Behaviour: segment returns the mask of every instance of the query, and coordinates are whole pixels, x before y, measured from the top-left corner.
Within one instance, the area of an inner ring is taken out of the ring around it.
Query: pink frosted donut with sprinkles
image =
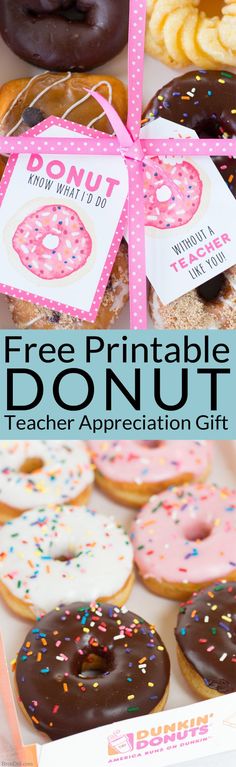
[[[169,159],[165,161],[158,157],[153,159],[153,164],[146,166],[144,174],[145,225],[154,227],[161,230],[176,228],[187,224],[195,215],[200,205],[202,195],[203,185],[199,173],[195,167],[188,162]]]
[[[212,451],[210,443],[206,441],[177,440],[169,441],[138,441],[132,440],[110,441],[98,441],[90,441],[89,446],[92,451],[92,457],[95,469],[96,480],[101,489],[116,501],[124,505],[139,508],[148,501],[151,495],[161,492],[171,485],[181,485],[187,482],[204,482],[208,475],[211,467]]]
[[[141,510],[132,526],[132,539],[134,547],[136,565],[145,585],[152,591],[167,598],[178,599],[187,599],[193,592],[201,589],[219,579],[236,580],[236,491],[218,487],[214,485],[187,485],[171,488],[161,495],[152,497],[147,505]]]
[[[92,240],[79,215],[72,209],[63,205],[49,205],[41,208],[26,217],[18,226],[13,237],[13,247],[24,267],[35,276],[45,280],[55,280],[64,278],[81,269],[86,263],[92,251]]]

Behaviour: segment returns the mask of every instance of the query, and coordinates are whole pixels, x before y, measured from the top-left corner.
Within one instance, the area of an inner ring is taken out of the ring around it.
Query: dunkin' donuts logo
[[[206,715],[154,727],[149,730],[145,729],[132,733],[124,733],[117,728],[108,738],[108,756],[114,757],[114,761],[120,756],[128,759],[129,755],[141,754],[142,750],[145,754],[153,753],[153,749],[160,747],[163,751],[163,747],[170,748],[172,744],[185,745],[207,738],[209,730],[209,719],[214,715],[210,714]]]
[[[135,736],[131,733],[127,733],[123,734],[120,730],[116,730],[108,739],[108,755],[110,756],[120,754],[126,754],[134,750],[134,740]]]

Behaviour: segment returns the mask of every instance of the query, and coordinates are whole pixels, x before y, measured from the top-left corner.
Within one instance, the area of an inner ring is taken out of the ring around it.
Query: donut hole
[[[68,0],[64,8],[59,8],[53,11],[53,15],[60,16],[70,21],[83,21],[86,17],[86,13],[81,11],[76,8],[74,0]],[[40,16],[41,17],[46,15],[50,15],[49,11],[44,11],[42,10],[38,11],[28,8],[27,10],[27,14],[32,17],[36,19]]]
[[[59,238],[57,235],[47,234],[43,239],[42,243],[44,247],[48,250],[52,251],[57,249],[59,245]]]
[[[112,653],[107,650],[106,652],[101,648],[98,652],[93,652],[89,651],[80,663],[79,671],[77,668],[77,675],[81,678],[95,678],[101,676],[110,672],[112,664]]]
[[[216,16],[220,16],[222,14],[222,10],[225,4],[225,0],[200,0],[199,5],[199,11],[203,11],[207,17],[211,18]]]
[[[222,105],[222,109],[219,109],[219,114],[207,115],[201,117],[200,119],[198,112],[193,118],[191,127],[197,131],[198,137],[203,139],[206,138],[218,139],[223,137],[224,131],[227,133],[227,137],[231,138],[233,135],[231,131],[229,123],[224,116],[223,109],[223,103]]]
[[[38,471],[44,467],[44,463],[42,459],[36,456],[34,457],[26,458],[20,468],[20,473],[27,474],[33,474],[33,473]]]
[[[136,444],[141,447],[150,450],[155,449],[160,447],[163,443],[163,441],[153,440],[154,441],[143,440],[139,440],[141,441],[136,441]]]
[[[67,552],[63,553],[60,553],[62,554],[52,557],[55,560],[53,561],[64,562],[69,562],[77,557],[77,553]]]
[[[58,11],[58,15],[71,21],[84,21],[86,17],[86,13],[81,11],[80,11],[74,7]]]
[[[172,192],[170,188],[167,185],[163,184],[160,188],[156,190],[156,197],[158,202],[166,202],[170,200],[172,196]]]
[[[188,522],[184,529],[184,534],[185,538],[189,541],[193,541],[194,542],[198,540],[203,540],[207,538],[211,535],[212,529],[209,523],[208,523],[203,520],[199,520],[195,519],[197,520],[192,520]]]

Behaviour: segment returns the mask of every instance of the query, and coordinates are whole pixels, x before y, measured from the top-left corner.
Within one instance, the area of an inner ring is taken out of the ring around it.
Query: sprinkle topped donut
[[[67,604],[75,600],[85,602],[97,600],[111,601],[115,604],[122,604],[128,597],[132,581],[132,566],[133,556],[132,547],[128,537],[122,527],[117,525],[112,518],[96,513],[85,507],[67,506],[51,508],[43,507],[24,513],[16,519],[8,522],[1,530],[0,561],[0,591],[7,602],[13,609],[28,618],[35,618],[56,607],[59,603]]]
[[[10,440],[8,441],[0,441],[0,520],[4,521],[19,514],[24,510],[38,507],[41,502],[44,506],[53,504],[83,501],[93,481],[93,474],[87,450],[83,442],[79,441],[18,441]]]
[[[161,495],[152,497],[149,502],[139,514],[132,528],[132,536],[135,552],[135,561],[146,586],[160,595],[176,599],[185,598],[194,591],[221,578],[236,580],[236,491],[218,488],[214,485],[187,486],[171,488]]]
[[[126,719],[147,714],[162,709],[167,698],[170,670],[170,663],[166,649],[155,628],[137,615],[123,608],[106,605],[74,603],[65,608],[58,608],[42,618],[27,635],[18,655],[16,663],[16,680],[20,699],[24,711],[38,730],[42,730],[53,740]]]
[[[235,643],[236,629],[236,582],[220,582],[211,587],[194,594],[186,604],[181,605],[175,633],[178,647],[178,656],[183,673],[193,688],[201,697],[210,698],[223,694],[236,692],[236,647]]]
[[[191,163],[184,161],[165,161],[157,157],[153,159],[153,165],[146,166],[144,174],[145,223],[146,226],[150,226],[162,230],[176,228],[185,225],[192,220],[198,209],[201,201],[203,185],[198,171]]]
[[[30,272],[44,280],[50,280],[64,278],[77,271],[83,267],[91,254],[92,248],[92,240],[83,223],[75,210],[63,205],[48,205],[39,209],[25,218],[18,226],[13,237],[12,244],[22,263]]]
[[[91,441],[90,445],[95,466],[97,483],[106,492],[121,503],[139,508],[148,500],[153,493],[161,492],[170,485],[176,485],[194,481],[204,481],[210,469],[211,457],[211,445],[205,441],[148,441],[123,440],[119,441]]]

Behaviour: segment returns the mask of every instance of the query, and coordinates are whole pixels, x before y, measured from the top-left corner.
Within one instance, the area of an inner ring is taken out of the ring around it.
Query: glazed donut
[[[93,479],[93,474],[87,450],[83,442],[79,441],[18,441],[10,440],[8,441],[0,441],[0,522],[4,522],[20,515],[23,511],[39,507],[40,501],[43,506],[70,503],[74,505],[86,503],[89,497]]]
[[[236,580],[236,491],[218,488],[214,485],[186,485],[182,487],[170,488],[161,495],[152,497],[149,502],[139,514],[132,526],[132,538],[135,554],[135,561],[145,585],[152,591],[167,598],[176,599],[185,599],[197,590],[221,578]]]
[[[85,93],[85,88],[99,92],[115,107],[121,117],[125,121],[127,113],[127,94],[126,89],[120,81],[113,78],[104,76],[72,74],[68,72],[61,75],[47,72],[28,79],[14,80],[2,86],[0,90],[0,133],[4,135],[19,135],[52,114],[56,116],[70,119],[75,122],[87,125],[108,133],[112,132],[111,126],[106,116],[98,103],[90,95]],[[102,329],[107,327],[114,322],[128,299],[128,251],[126,242],[122,240],[95,323],[84,322],[75,317],[14,298],[8,299],[14,323],[20,328],[51,329],[76,329],[81,328]]]
[[[211,464],[211,446],[205,441],[136,441],[132,440],[112,441],[91,441],[89,445],[92,452],[92,459],[94,464],[96,481],[99,487],[112,498],[122,504],[136,508],[140,508],[143,504],[147,502],[153,493],[159,493],[172,484],[181,485],[186,482],[203,481],[207,478]]]
[[[92,248],[92,240],[77,212],[65,205],[55,205],[44,206],[27,216],[18,226],[13,236],[12,245],[21,262],[26,269],[38,277],[45,280],[54,280],[64,278],[79,270],[85,265],[91,254]]]
[[[27,635],[18,655],[16,663],[16,680],[19,696],[23,710],[34,726],[45,733],[53,740],[119,721],[161,710],[164,706],[168,695],[170,664],[168,654],[155,628],[138,616],[123,608],[106,605],[74,603],[65,608],[61,607],[44,616]]]
[[[188,224],[196,213],[200,205],[203,185],[199,174],[196,168],[188,162],[184,161],[165,161],[155,157],[155,164],[146,166],[144,173],[145,226],[153,227],[162,230],[167,229],[171,229]]]
[[[62,71],[65,67],[69,70],[84,71],[98,67],[117,55],[127,43],[128,35],[129,0],[96,0],[20,0],[1,0],[0,32],[5,42],[18,56],[36,66],[51,70]]]
[[[230,138],[236,136],[236,118],[235,99],[236,77],[233,73],[216,71],[208,72],[201,70],[187,73],[173,80],[158,91],[154,98],[147,107],[144,116],[144,123],[148,121],[161,117],[195,130],[200,138],[210,138],[217,137]],[[218,275],[198,288],[184,295],[166,306],[162,304],[155,291],[151,286],[149,301],[150,311],[155,327],[162,327],[174,329],[216,328],[225,329],[234,329],[236,325],[236,267],[232,267],[223,274]],[[235,158],[215,157],[214,162],[221,175],[236,199],[236,162]],[[198,233],[196,240],[196,247],[200,241]]]
[[[194,594],[186,604],[181,605],[175,634],[177,642],[177,653],[181,669],[188,682],[200,698],[212,698],[225,694],[236,692],[236,654],[235,645],[236,623],[236,583],[221,581],[211,587]]]
[[[113,519],[96,513],[85,507],[68,506],[57,506],[53,509],[41,506],[26,513],[4,525],[1,532],[0,575],[0,592],[9,606],[23,617],[32,620],[54,608],[60,603],[67,604],[75,600],[84,602],[100,600],[121,606],[127,600],[133,584],[133,553],[129,538],[121,526],[116,524]],[[20,557],[23,549],[24,558]]]
[[[146,52],[171,66],[181,67],[193,64],[200,68],[213,69],[218,65],[229,66],[236,66],[236,2],[232,0],[147,0]]]

